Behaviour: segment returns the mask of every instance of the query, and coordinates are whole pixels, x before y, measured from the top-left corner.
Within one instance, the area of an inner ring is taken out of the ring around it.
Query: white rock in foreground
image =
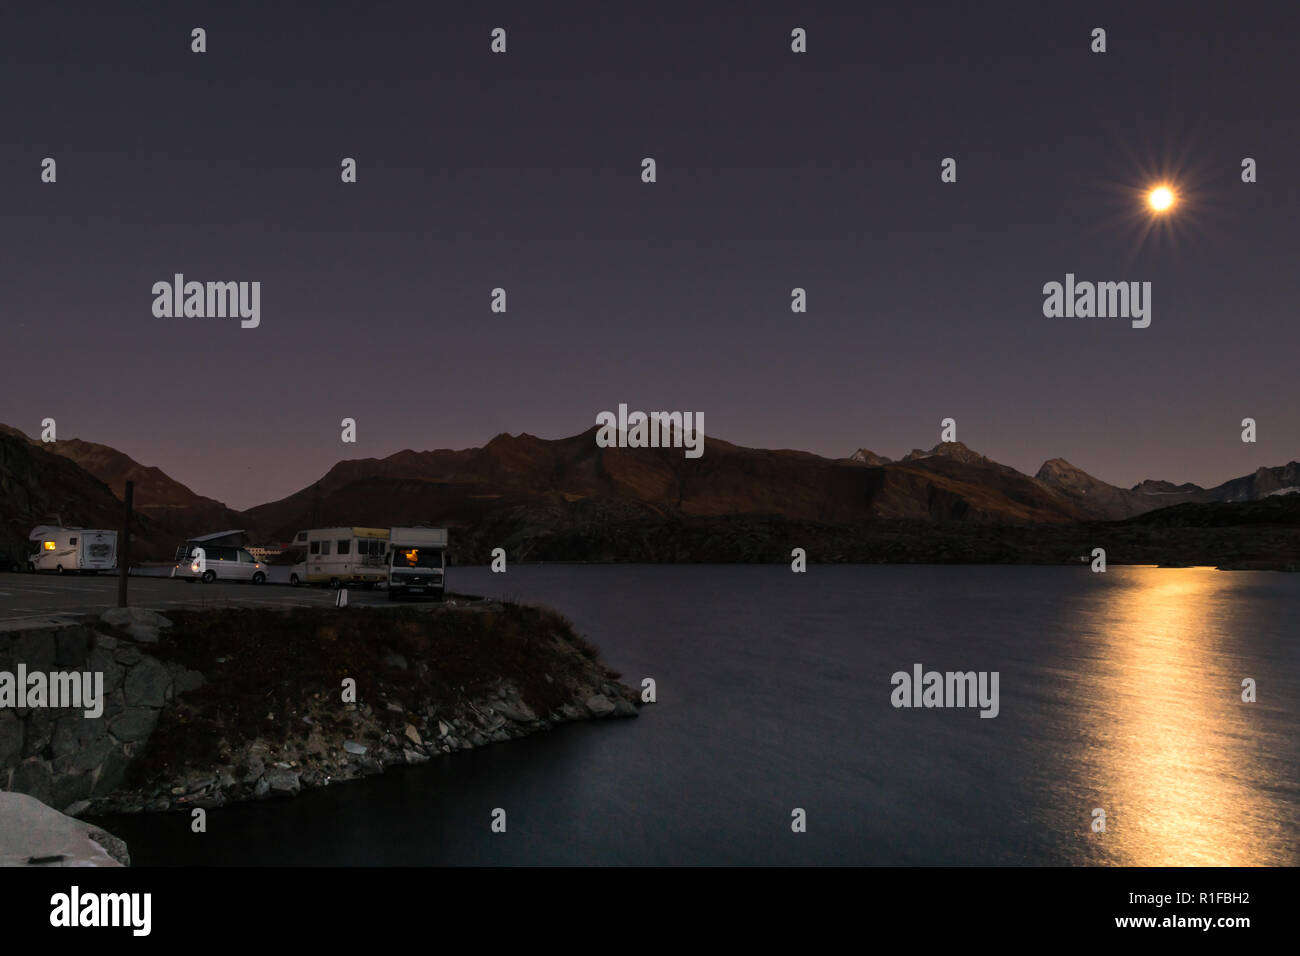
[[[0,791],[0,866],[121,866],[129,864],[125,843],[92,825],[60,813],[30,795]],[[63,860],[29,864],[32,858],[59,857]],[[116,851],[110,855],[109,845],[115,845]]]

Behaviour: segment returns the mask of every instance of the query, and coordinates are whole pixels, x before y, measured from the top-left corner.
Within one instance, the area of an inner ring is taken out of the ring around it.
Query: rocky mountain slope
[[[1210,489],[1151,480],[1126,490],[1097,479],[1062,458],[1049,459],[1032,478],[956,442],[914,450],[896,462],[862,448],[849,458],[829,459],[801,451],[747,448],[709,437],[703,458],[686,458],[681,449],[600,448],[593,429],[561,440],[502,434],[480,448],[426,451],[339,462],[316,482],[285,498],[237,514],[102,444],[62,441],[57,456],[19,433],[0,434],[6,440],[5,515],[23,539],[37,511],[64,510],[68,523],[116,523],[112,491],[89,472],[111,481],[137,480],[137,501],[160,546],[154,556],[166,557],[185,535],[244,526],[262,541],[284,540],[305,526],[351,525],[385,526],[424,523],[452,527],[456,560],[483,560],[496,545],[542,560],[706,560],[767,560],[784,548],[785,528],[799,528],[823,540],[838,540],[835,528],[856,529],[837,551],[866,561],[888,552],[907,560],[1008,559],[998,539],[1039,555],[1033,541],[996,528],[1039,528],[1122,521],[1177,504],[1233,504],[1291,497],[1300,484],[1300,463],[1265,469]],[[953,536],[919,530],[960,525],[991,529]],[[1238,542],[1233,553],[1248,561],[1249,545]],[[1290,547],[1288,538],[1269,545],[1278,554]],[[1172,543],[1153,553],[1176,558]],[[1215,520],[1221,528],[1234,521],[1230,514]],[[937,550],[920,539],[932,534]]]
[[[1260,467],[1253,474],[1230,480],[1209,490],[1188,482],[1177,486],[1167,481],[1146,480],[1129,489],[1119,488],[1096,479],[1061,458],[1054,458],[1044,463],[1035,478],[1071,498],[1092,517],[1108,520],[1118,520],[1185,503],[1237,503],[1259,501],[1274,495],[1300,493],[1300,463],[1292,462],[1284,466]]]
[[[862,460],[830,459],[799,451],[751,449],[710,437],[703,457],[688,460],[680,449],[598,448],[594,428],[571,438],[548,440],[529,435],[499,435],[484,447],[460,451],[400,452],[387,458],[341,462],[313,485],[286,498],[244,512],[244,522],[273,537],[285,537],[319,516],[319,523],[395,524],[418,519],[462,528],[477,523],[487,514],[522,507],[562,509],[581,501],[608,501],[651,514],[697,516],[768,514],[792,519],[837,522],[885,518],[1010,522],[1069,522],[1086,516],[1070,499],[1022,474],[978,456],[943,447],[906,461],[871,467]]]
[[[140,514],[152,519],[159,525],[175,532],[178,539],[210,531],[238,527],[238,514],[220,502],[197,494],[156,467],[146,466],[110,446],[74,438],[45,443],[34,440],[18,429],[0,425],[3,432],[44,450],[68,459],[107,486],[120,501],[124,497],[126,481],[134,481],[134,509]]]
[[[28,535],[32,528],[57,512],[65,524],[94,528],[119,529],[122,521],[122,505],[106,485],[68,458],[54,454],[38,443],[34,443],[7,430],[0,433],[0,548],[16,555],[25,555]],[[147,515],[138,515],[133,537],[132,559],[175,553],[174,536]]]

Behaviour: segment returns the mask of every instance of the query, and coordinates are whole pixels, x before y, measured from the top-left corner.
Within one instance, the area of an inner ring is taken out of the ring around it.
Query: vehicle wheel
[[[65,573],[62,564],[56,566],[56,573],[61,574]]]
[[[264,584],[266,580],[266,575],[260,571],[254,574],[251,582],[256,585]]]
[[[300,587],[301,582],[297,574],[293,573],[290,577],[289,582],[292,587]]]
[[[341,583],[338,578],[331,578],[329,582],[329,587],[334,590],[339,590]]]
[[[211,570],[206,570],[202,576],[202,580],[206,585],[214,582],[216,578],[215,571]]]
[[[27,569],[28,573],[34,574],[36,570],[34,563],[30,562],[27,565]]]

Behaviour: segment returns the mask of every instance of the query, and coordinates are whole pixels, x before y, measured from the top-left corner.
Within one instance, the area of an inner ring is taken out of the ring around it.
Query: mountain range
[[[679,449],[598,447],[595,427],[566,439],[500,434],[482,447],[461,450],[401,451],[386,457],[340,461],[313,484],[286,497],[239,513],[106,445],[75,439],[43,444],[8,426],[0,426],[0,518],[10,533],[45,510],[62,511],[67,523],[118,525],[112,505],[128,479],[135,482],[135,505],[147,524],[141,547],[157,546],[163,557],[188,535],[246,527],[255,539],[284,542],[302,527],[338,525],[386,526],[425,522],[461,529],[464,541],[494,535],[506,544],[572,537],[574,558],[620,558],[619,531],[635,528],[652,537],[664,521],[697,532],[741,527],[737,519],[817,525],[883,528],[891,522],[988,527],[1061,526],[1123,521],[1173,506],[1251,503],[1300,491],[1300,462],[1264,469],[1211,488],[1149,480],[1127,489],[1107,484],[1060,458],[1049,459],[1033,477],[986,458],[959,442],[941,443],[928,451],[916,449],[895,462],[863,448],[846,458],[831,459],[800,451],[746,448],[710,437],[703,457],[688,460]],[[644,552],[648,542],[625,549],[631,554]]]

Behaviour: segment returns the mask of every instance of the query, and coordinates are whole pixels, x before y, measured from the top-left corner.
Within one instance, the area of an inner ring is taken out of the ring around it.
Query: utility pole
[[[134,481],[125,481],[125,497],[123,521],[118,551],[119,575],[117,607],[128,607],[127,599],[130,553]]]

